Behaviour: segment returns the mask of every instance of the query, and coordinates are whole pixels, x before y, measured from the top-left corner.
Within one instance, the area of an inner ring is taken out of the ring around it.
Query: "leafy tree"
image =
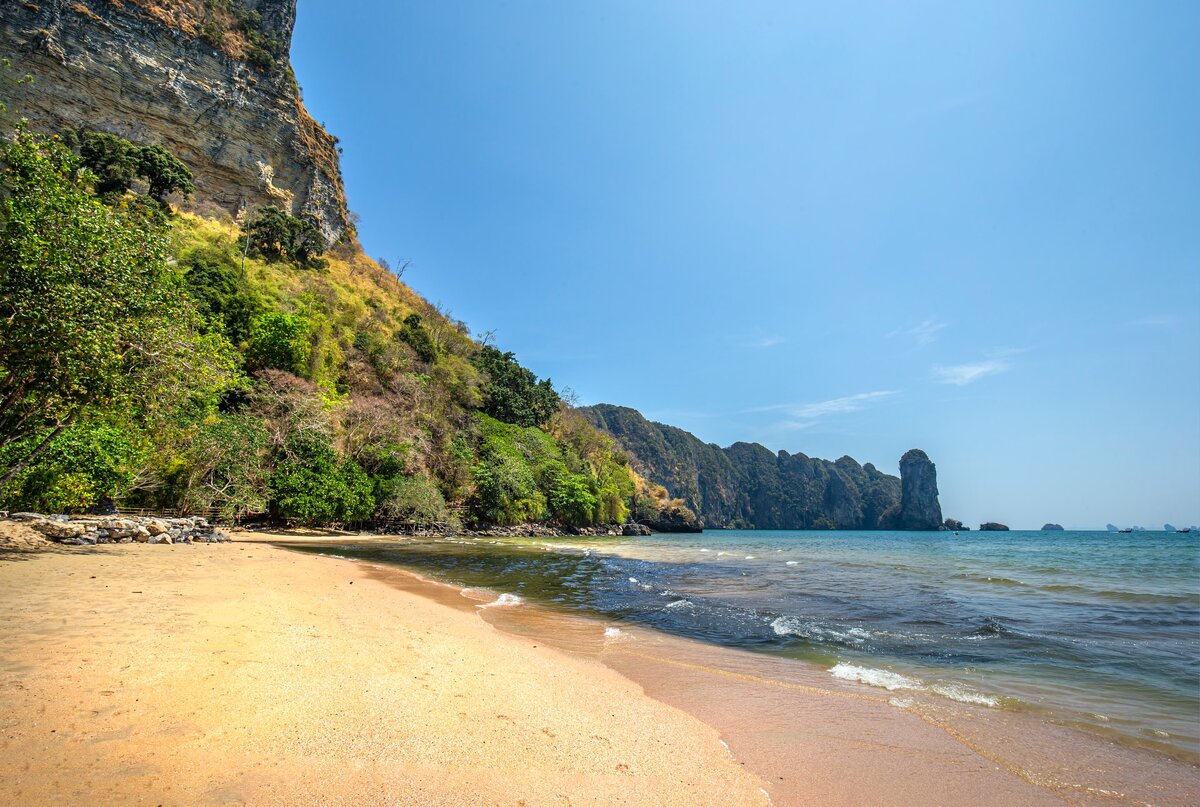
[[[129,190],[133,182],[139,175],[140,149],[124,138],[111,134],[96,132],[88,132],[83,135],[80,141],[80,153],[82,165],[90,170],[97,177],[96,192],[105,195],[121,195]]]
[[[195,190],[193,176],[187,166],[173,154],[160,145],[142,146],[137,153],[137,170],[139,175],[145,177],[149,185],[149,195],[158,202],[163,203],[169,194],[176,191],[189,194]]]
[[[1,145],[0,210],[0,448],[19,441],[29,449],[20,459],[9,452],[0,485],[14,477],[50,447],[90,406],[125,413],[130,419],[147,423],[201,394],[212,398],[232,379],[233,359],[224,338],[199,332],[199,320],[168,261],[168,242],[164,228],[137,206],[101,204],[77,175],[79,160],[57,139],[33,135],[21,123],[12,139]]]
[[[263,422],[254,416],[233,413],[213,415],[200,426],[181,457],[182,465],[180,502],[186,510],[200,511],[215,507],[227,518],[235,519],[249,514],[266,512],[268,504],[268,484],[270,476],[268,449],[269,436]]]
[[[303,377],[308,376],[312,349],[312,325],[304,315],[269,312],[257,317],[252,326],[247,354],[248,365],[253,369],[267,368],[281,370]]]
[[[227,256],[215,250],[194,253],[182,263],[185,269],[184,281],[189,295],[195,303],[199,313],[222,330],[233,345],[237,345],[249,340],[252,324],[263,306],[260,298],[249,289],[239,276],[237,268]]]
[[[287,444],[283,459],[277,464],[270,483],[272,512],[277,516],[312,525],[364,520],[371,516],[375,504],[372,481],[352,459],[340,460],[330,442],[312,433],[295,435]]]
[[[550,511],[553,517],[562,522],[571,526],[580,527],[595,523],[595,517],[598,500],[592,491],[587,479],[580,475],[567,473],[559,476],[555,479],[550,489],[548,500]]]
[[[415,313],[406,316],[399,332],[400,339],[409,345],[421,360],[428,364],[434,363],[438,355],[435,343],[427,328],[423,325],[421,316]]]
[[[127,490],[148,448],[147,442],[137,429],[125,424],[88,420],[73,424],[55,439],[37,463],[14,478],[4,492],[4,502],[7,507],[36,510],[42,512],[78,512],[86,510],[101,496],[117,497]],[[9,445],[8,450],[20,455],[26,447],[18,443]],[[26,441],[37,441],[40,435],[33,435]]]
[[[175,191],[190,193],[194,191],[193,175],[184,163],[164,147],[157,145],[139,147],[126,139],[115,135],[97,132],[87,132],[78,140],[82,165],[90,170],[97,178],[96,191],[102,195],[119,196],[129,191],[136,177],[144,177],[149,185],[149,196],[158,202],[164,204],[166,196]]]
[[[325,242],[313,218],[297,218],[274,206],[264,206],[257,211],[246,226],[245,231],[254,249],[267,261],[289,261],[301,266],[309,266],[324,252]]]
[[[453,524],[457,521],[448,508],[441,492],[433,482],[426,477],[398,475],[379,483],[377,496],[378,513],[382,518],[414,522],[422,527],[440,524]]]
[[[511,352],[503,353],[492,346],[484,346],[474,358],[475,365],[487,374],[489,380],[486,385],[483,410],[489,415],[504,422],[524,426],[536,426],[546,424],[561,404],[561,400],[549,379],[539,381],[536,375],[519,364]]]

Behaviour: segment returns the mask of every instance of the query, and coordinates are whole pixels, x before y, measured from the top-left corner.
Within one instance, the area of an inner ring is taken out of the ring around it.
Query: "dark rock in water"
[[[980,525],[980,531],[1008,531],[1009,527],[1003,524],[995,522],[986,522]]]
[[[901,503],[884,515],[885,526],[890,529],[901,530],[938,530],[944,528],[936,480],[936,466],[921,449],[911,449],[903,455],[900,462],[901,480]]]
[[[652,530],[648,526],[641,524],[625,524],[622,528],[622,535],[627,536],[648,536],[652,534]]]
[[[698,521],[694,513],[686,507],[668,508],[661,510],[656,518],[647,520],[646,524],[653,532],[670,533],[698,533],[703,531],[703,524]]]
[[[968,531],[971,530],[960,521],[955,519],[947,518],[943,523],[943,528],[948,531]]]
[[[1062,531],[1065,529],[1062,525],[1054,523],[1047,523],[1042,526],[1041,531]]]
[[[1106,530],[1109,532],[1119,532],[1119,528],[1115,525],[1111,523],[1106,525]]]

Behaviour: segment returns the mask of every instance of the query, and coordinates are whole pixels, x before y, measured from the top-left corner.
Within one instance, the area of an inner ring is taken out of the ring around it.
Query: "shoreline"
[[[486,607],[478,611],[485,620],[509,633],[539,639],[570,653],[595,658],[639,684],[647,694],[685,711],[720,731],[736,758],[765,780],[776,804],[1048,803],[1194,805],[1200,779],[1197,767],[1146,748],[1115,743],[1107,738],[1054,722],[1041,713],[993,708],[909,691],[896,692],[833,677],[822,665],[684,638],[637,625],[612,624],[601,618],[557,611],[535,602],[518,607]],[[466,589],[390,564],[358,560],[397,586],[469,611],[504,593]],[[278,543],[308,543],[283,536]],[[604,636],[614,626],[620,633],[613,639]],[[803,713],[803,725],[791,718]],[[396,538],[362,542],[389,543]]]
[[[0,573],[0,802],[17,804],[88,803],[211,804],[561,804],[766,805],[760,782],[729,757],[712,728],[643,694],[635,684],[602,666],[499,632],[482,620],[371,578],[361,564],[313,557],[262,544],[174,546],[121,545],[3,555]]]
[[[295,552],[275,543],[373,542],[361,535],[234,534],[234,544],[169,547],[129,545],[0,554],[0,798],[17,802],[286,803],[553,804],[563,795],[576,804],[768,804],[838,804],[1041,804],[1188,803],[1177,782],[1163,782],[1156,799],[1056,788],[990,752],[976,725],[937,724],[938,716],[895,707],[888,693],[804,673],[798,663],[683,640],[638,627],[615,626],[538,607],[485,607],[495,596],[441,583],[397,567]]]

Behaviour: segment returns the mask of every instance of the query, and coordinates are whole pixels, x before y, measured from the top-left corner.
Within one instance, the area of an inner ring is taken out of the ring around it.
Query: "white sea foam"
[[[914,703],[912,699],[906,698],[898,698],[894,697],[889,699],[888,704],[897,708],[906,709],[911,707]]]
[[[928,687],[920,681],[891,671],[864,667],[839,662],[829,671],[834,677],[883,688],[889,691],[906,690],[929,691],[955,701],[994,708],[999,705],[998,699],[965,688],[954,684],[935,684]],[[893,698],[888,703],[905,709],[913,704],[910,699]]]
[[[501,607],[506,607],[519,605],[523,603],[523,599],[518,595],[510,593],[502,593],[497,599],[491,602],[479,605],[478,608]]]
[[[617,639],[623,635],[621,629],[616,627],[606,627],[604,633],[605,639]]]
[[[682,608],[691,607],[692,605],[691,601],[684,599],[679,599],[667,604],[665,608],[675,609]]]
[[[639,583],[639,582],[638,578],[634,577],[629,577],[628,580],[631,583],[635,584]]]
[[[701,548],[699,551],[703,553],[707,553],[711,551],[710,550],[705,548]]]
[[[719,557],[729,553],[722,551],[717,553],[718,557]]]
[[[795,617],[785,616],[776,618],[769,624],[777,636],[796,636],[802,638],[819,641],[837,641],[849,644],[861,646],[862,642],[873,637],[873,633],[861,628],[853,628],[843,631],[805,621]]]
[[[748,555],[744,557],[747,560],[755,559],[755,556],[751,555]]]
[[[799,565],[799,561],[792,560],[790,561],[786,561],[786,565],[790,566],[794,566]]]
[[[956,685],[939,685],[931,686],[933,692],[956,701],[994,708],[999,705],[999,701],[995,698],[965,689]]]
[[[921,682],[887,670],[862,667],[839,662],[829,671],[834,677],[846,680],[855,681],[893,691],[900,689],[922,689]]]

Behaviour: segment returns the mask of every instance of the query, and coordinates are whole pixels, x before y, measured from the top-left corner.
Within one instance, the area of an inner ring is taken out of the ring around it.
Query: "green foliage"
[[[195,512],[216,507],[225,518],[234,519],[250,514],[266,512],[268,506],[269,458],[269,435],[262,421],[250,415],[231,413],[212,416],[201,425],[182,454],[177,476],[180,489],[178,499],[184,510]]]
[[[144,436],[127,424],[87,420],[74,424],[55,437],[37,463],[14,478],[3,492],[3,506],[9,509],[24,509],[55,513],[85,511],[101,496],[118,497],[127,490],[146,455],[148,447]],[[8,453],[21,456],[33,447],[17,443],[5,448]],[[26,438],[26,442],[35,443],[45,436],[39,433]]]
[[[193,175],[186,165],[173,154],[160,145],[144,146],[138,150],[138,174],[146,178],[149,185],[149,195],[161,204],[168,195],[176,191],[189,194],[195,190]]]
[[[279,40],[266,34],[263,30],[262,18],[258,11],[246,7],[236,0],[203,0],[207,15],[199,29],[202,37],[218,48],[226,47],[229,32],[235,31],[247,42],[247,60],[256,67],[265,72],[274,68],[283,55],[283,45]]]
[[[150,197],[161,204],[171,192],[180,191],[186,194],[194,191],[193,175],[184,163],[164,147],[157,145],[139,147],[125,138],[106,133],[86,132],[78,139],[82,166],[90,170],[96,177],[96,192],[102,195],[118,197],[129,191],[135,179],[142,176],[148,183]]]
[[[557,476],[551,484],[548,499],[551,512],[556,519],[571,526],[580,527],[594,523],[598,499],[593,493],[587,479],[580,475],[567,473]]]
[[[302,267],[319,266],[317,259],[324,252],[325,246],[324,240],[314,220],[310,218],[297,218],[274,206],[266,206],[259,209],[245,226],[245,234],[250,240],[250,244],[259,256],[270,262],[290,262]]]
[[[457,519],[449,509],[441,492],[433,482],[425,477],[396,475],[379,482],[377,491],[378,515],[385,520],[412,521],[419,526],[447,525],[457,527]]]
[[[399,338],[410,346],[421,360],[429,365],[437,359],[437,349],[432,337],[422,322],[420,315],[414,313],[406,317],[399,332]]]
[[[473,470],[476,490],[472,505],[474,515],[481,521],[504,524],[512,524],[548,518],[574,528],[623,521],[628,511],[626,500],[633,495],[633,479],[620,454],[613,451],[610,443],[602,443],[584,459],[570,439],[562,440],[539,428],[504,423],[481,413],[476,417],[480,434],[479,458]],[[584,424],[578,427],[578,435],[595,433]],[[569,439],[577,434],[563,430]]]
[[[92,171],[96,178],[96,192],[104,195],[121,195],[128,191],[139,173],[139,149],[126,139],[106,133],[88,132],[83,135],[80,141],[80,153],[82,165]]]
[[[283,459],[277,464],[270,483],[272,512],[277,516],[307,524],[360,521],[371,517],[375,504],[372,481],[353,459],[340,459],[329,440],[313,433],[295,435],[288,441]]]
[[[512,352],[504,353],[491,346],[484,346],[474,359],[475,365],[487,375],[488,381],[485,388],[483,409],[488,415],[504,422],[524,426],[536,426],[546,424],[560,406],[561,400],[549,379],[539,381],[536,375],[519,364]]]
[[[233,362],[228,343],[218,335],[201,333],[200,322],[169,263],[168,243],[163,225],[139,207],[125,204],[105,205],[92,195],[77,175],[78,159],[57,139],[32,135],[22,125],[0,151],[4,163],[0,207],[0,447],[43,433],[23,459],[10,456],[6,477],[12,477],[41,453],[90,406],[120,412],[132,422],[149,423],[201,398],[212,401],[232,379]]]
[[[228,256],[216,250],[210,250],[191,254],[182,264],[185,270],[184,281],[189,295],[195,303],[199,313],[221,330],[232,344],[239,345],[249,340],[252,324],[264,305],[261,300],[240,278],[237,267]]]
[[[312,350],[312,323],[302,314],[288,314],[277,312],[268,312],[255,319],[252,325],[247,353],[247,364],[252,369],[267,368],[281,370],[303,377],[308,377]]]

